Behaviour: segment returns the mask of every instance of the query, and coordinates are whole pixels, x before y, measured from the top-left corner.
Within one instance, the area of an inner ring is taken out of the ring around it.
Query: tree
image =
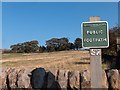
[[[75,49],[75,45],[74,44],[70,42],[69,44],[68,42],[68,47],[71,51],[71,49]]]
[[[10,46],[12,52],[17,53],[31,53],[34,52],[32,53],[39,52],[39,48],[38,44],[39,44],[37,40],[35,40],[28,42],[20,43],[13,45]]]
[[[49,51],[58,51],[67,50],[68,49],[68,45],[69,41],[68,38],[62,37],[64,38],[53,38],[49,40],[46,41],[47,49]]]
[[[104,60],[103,63],[106,63],[106,59],[109,62],[111,61],[117,64],[115,65],[114,68],[120,68],[119,65],[120,65],[120,61],[117,59],[117,57],[119,58],[120,56],[119,55],[120,55],[119,53],[120,53],[120,51],[117,51],[117,49],[119,49],[120,50],[119,48],[117,48],[117,41],[116,41],[117,37],[120,37],[120,27],[114,27],[114,28],[112,28],[109,30],[109,47],[108,48],[102,49],[102,56],[103,56],[103,59]],[[116,58],[116,60],[114,60]],[[113,68],[112,66],[111,68]],[[113,65],[113,63],[112,64]],[[110,57],[111,57],[111,58]],[[110,59],[109,58],[110,58]]]
[[[120,37],[120,27],[113,27],[115,28],[111,28],[109,31],[109,47],[105,49],[102,49],[103,54],[111,55],[116,56],[117,54],[117,40],[116,42],[117,37]]]
[[[61,40],[61,43],[66,44],[70,43],[69,42],[68,38],[62,37],[64,38],[59,39]]]
[[[21,43],[17,43],[19,44],[12,45],[10,46],[11,50],[11,52],[16,53],[23,53],[24,52],[23,47]]]
[[[34,41],[29,42],[31,46],[31,50],[32,48],[31,52],[39,52],[39,45],[38,47],[39,42],[36,40],[32,40]]]
[[[17,45],[11,45],[10,48],[11,48],[11,52],[16,53],[17,49]]]
[[[74,43],[75,47],[77,50],[81,48],[82,48],[82,39],[80,38],[76,38]]]
[[[46,51],[46,47],[44,46],[40,46],[39,48],[39,52],[42,53]]]

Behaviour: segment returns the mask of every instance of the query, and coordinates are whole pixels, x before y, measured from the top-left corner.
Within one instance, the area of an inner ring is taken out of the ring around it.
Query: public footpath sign
[[[105,48],[109,47],[109,35],[108,26],[108,22],[106,21],[94,21],[90,22],[83,22],[81,28],[82,26],[82,47],[87,48]]]
[[[91,76],[90,74],[91,78],[91,90],[93,89],[93,90],[97,89],[102,90],[102,81],[103,83],[102,78],[102,61],[101,57],[102,53],[101,48],[105,48],[109,47],[109,38],[108,23],[107,21],[100,21],[100,16],[93,16],[89,17],[89,22],[84,22],[81,24],[82,30],[82,47],[85,48],[90,48],[90,72]]]

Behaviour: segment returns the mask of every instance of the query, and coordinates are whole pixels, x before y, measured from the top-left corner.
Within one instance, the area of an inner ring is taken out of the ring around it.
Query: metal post
[[[90,60],[91,74],[91,89],[99,88],[100,90],[102,87],[102,67],[101,54],[101,49],[90,49]],[[98,16],[94,16],[96,17],[91,17],[90,16],[89,21],[100,21],[100,17]]]

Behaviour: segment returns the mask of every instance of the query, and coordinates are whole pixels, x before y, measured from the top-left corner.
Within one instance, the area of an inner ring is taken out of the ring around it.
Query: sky
[[[120,2],[119,0],[118,7],[118,24],[120,27]]]
[[[116,2],[3,2],[2,5],[2,48],[10,48],[10,45],[26,42],[26,41],[37,40],[39,41],[39,45],[45,45],[45,41],[50,39],[53,38],[59,38],[66,37],[68,38],[70,42],[74,42],[74,40],[78,37],[82,38],[81,37],[81,23],[83,22],[87,22],[89,17],[92,16],[100,16],[101,19],[99,20],[104,21],[108,21],[109,28],[111,28],[118,25],[118,3]]]

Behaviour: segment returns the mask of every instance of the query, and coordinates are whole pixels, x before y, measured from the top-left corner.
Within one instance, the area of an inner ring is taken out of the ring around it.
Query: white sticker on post
[[[101,50],[99,49],[91,49],[90,52],[91,55],[94,56],[100,56],[101,54]]]

